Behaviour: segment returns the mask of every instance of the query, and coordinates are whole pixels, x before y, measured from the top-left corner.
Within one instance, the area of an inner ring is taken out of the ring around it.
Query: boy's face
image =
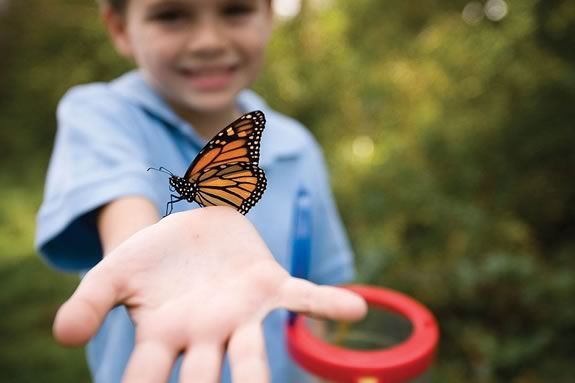
[[[268,0],[130,0],[124,15],[118,15],[109,10],[105,18],[114,42],[121,53],[133,58],[151,85],[180,113],[213,113],[235,107],[235,98],[239,91],[249,86],[259,73],[264,57],[264,51],[271,32],[272,14]]]

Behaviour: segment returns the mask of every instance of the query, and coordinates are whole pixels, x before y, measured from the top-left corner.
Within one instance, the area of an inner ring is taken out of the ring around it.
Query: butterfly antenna
[[[147,169],[147,171],[152,170],[158,171],[169,175],[172,176],[174,176],[174,174],[170,171],[164,167],[156,168],[151,167]]]

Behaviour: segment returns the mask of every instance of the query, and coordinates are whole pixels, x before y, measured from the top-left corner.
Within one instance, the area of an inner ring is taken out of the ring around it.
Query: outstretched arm
[[[158,213],[151,203],[139,198],[120,200],[102,211],[100,218],[100,230],[107,256],[85,276],[74,294],[59,310],[54,325],[55,337],[64,344],[79,345],[88,341],[97,331],[107,313],[114,305],[125,303],[136,326],[136,345],[123,380],[127,383],[166,382],[178,354],[184,352],[180,381],[218,382],[224,350],[229,352],[233,381],[238,382],[268,382],[268,373],[261,322],[270,311],[279,307],[329,318],[349,320],[358,319],[366,313],[365,302],[353,293],[334,287],[318,286],[306,281],[293,278],[276,262],[252,225],[244,216],[227,207],[210,207],[171,215],[156,223]],[[128,221],[116,227],[124,218]]]

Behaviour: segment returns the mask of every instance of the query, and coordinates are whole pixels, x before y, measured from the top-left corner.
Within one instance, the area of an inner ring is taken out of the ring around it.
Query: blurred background
[[[269,65],[255,88],[276,108],[306,123],[324,147],[336,196],[358,258],[359,281],[390,287],[411,295],[429,307],[437,316],[443,337],[431,379],[436,382],[573,382],[575,345],[575,2],[571,0],[415,0],[276,0],[277,30],[269,50]],[[60,97],[74,84],[113,79],[131,66],[116,56],[98,19],[94,0],[0,0],[0,382],[89,382],[83,351],[59,348],[51,338],[50,325],[57,306],[73,291],[77,277],[57,273],[43,264],[32,249],[34,225],[55,130],[55,108]]]

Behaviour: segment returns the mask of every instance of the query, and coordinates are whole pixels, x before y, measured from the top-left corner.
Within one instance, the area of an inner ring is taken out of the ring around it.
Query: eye
[[[227,5],[223,7],[222,12],[225,16],[230,17],[234,17],[232,18],[246,16],[256,11],[256,6],[246,3],[233,3]]]
[[[191,17],[190,13],[187,10],[178,8],[165,8],[156,10],[149,15],[149,19],[163,24],[173,24],[185,21]]]

